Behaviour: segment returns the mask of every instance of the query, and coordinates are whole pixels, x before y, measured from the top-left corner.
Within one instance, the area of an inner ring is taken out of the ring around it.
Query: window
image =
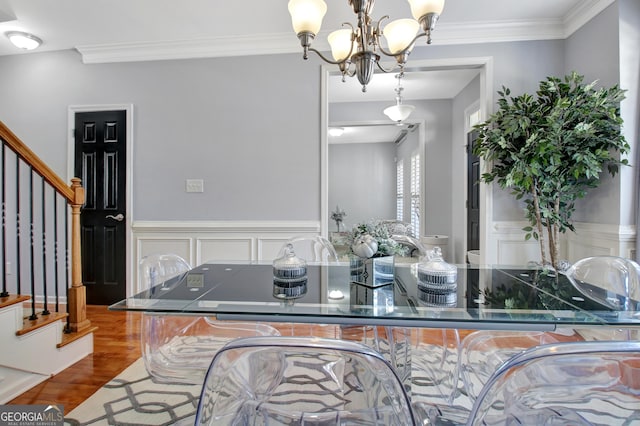
[[[472,129],[474,125],[480,123],[480,108],[469,113],[468,120],[468,129]]]
[[[396,196],[396,219],[399,221],[404,221],[404,167],[403,160],[396,161],[396,177],[397,181]]]
[[[413,236],[418,238],[420,235],[420,190],[421,192],[420,183],[420,154],[414,154],[411,158],[410,194],[411,205],[410,216],[410,220]]]

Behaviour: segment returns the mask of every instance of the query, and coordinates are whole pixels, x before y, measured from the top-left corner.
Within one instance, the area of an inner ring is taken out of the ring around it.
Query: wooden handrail
[[[71,332],[81,332],[89,328],[91,324],[86,315],[86,288],[83,284],[82,279],[81,246],[81,232],[80,213],[85,200],[84,191],[79,178],[72,178],[72,184],[68,185],[9,129],[0,120],[0,138],[21,158],[60,194],[66,199],[71,208],[71,286],[68,290],[67,305],[67,310],[69,314],[69,328]]]
[[[75,199],[75,191],[67,184],[54,172],[10,130],[6,126],[1,120],[0,122],[0,138],[4,140],[7,145],[13,150],[40,175],[51,185],[55,188],[56,191],[66,198],[71,205]]]

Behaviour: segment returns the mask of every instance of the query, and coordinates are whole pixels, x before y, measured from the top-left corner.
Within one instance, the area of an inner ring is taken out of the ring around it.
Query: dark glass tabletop
[[[599,325],[640,326],[640,302],[624,303],[623,296],[608,293],[600,296],[620,301],[620,306],[632,306],[635,310],[619,311],[599,302],[598,298],[589,296],[607,291],[597,288],[586,292],[562,274],[550,274],[540,270],[514,266],[473,267],[458,265],[457,280],[452,284],[425,283],[417,278],[417,264],[398,264],[390,271],[382,271],[371,281],[354,274],[353,264],[307,264],[306,275],[299,277],[276,277],[271,263],[228,262],[203,264],[186,273],[111,306],[111,310],[134,310],[159,313],[215,316],[219,319],[324,323],[486,329],[549,330],[570,325],[574,327]]]

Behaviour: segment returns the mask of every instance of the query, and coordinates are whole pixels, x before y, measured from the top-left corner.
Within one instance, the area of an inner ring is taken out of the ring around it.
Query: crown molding
[[[202,39],[155,42],[127,43],[77,46],[76,50],[82,55],[83,64],[164,60],[261,55],[299,52],[300,48],[297,40],[293,34],[283,34],[252,36],[223,37]]]
[[[76,50],[80,53],[84,64],[204,58],[294,53],[301,53],[301,48],[295,36],[291,32],[278,34],[241,36],[158,42],[128,43],[77,46]],[[616,0],[582,0],[567,16],[557,20],[527,20],[508,22],[473,22],[462,24],[452,24],[440,23],[434,34],[434,45],[474,44],[482,43],[539,40],[564,39],[568,37],[607,7],[613,4]],[[321,32],[317,38],[314,47],[322,51],[330,51],[329,46],[326,40],[327,33]]]

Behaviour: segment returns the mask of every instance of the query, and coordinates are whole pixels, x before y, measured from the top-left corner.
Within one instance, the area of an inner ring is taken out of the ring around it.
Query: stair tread
[[[4,308],[15,304],[21,303],[25,301],[30,300],[30,296],[20,295],[11,295],[4,297],[0,297],[0,308]]]
[[[32,331],[62,319],[68,317],[68,313],[56,312],[52,312],[46,315],[40,314],[39,313],[36,320],[31,320],[28,316],[23,319],[23,325],[22,329],[18,330],[15,334],[19,336],[24,335]]]

